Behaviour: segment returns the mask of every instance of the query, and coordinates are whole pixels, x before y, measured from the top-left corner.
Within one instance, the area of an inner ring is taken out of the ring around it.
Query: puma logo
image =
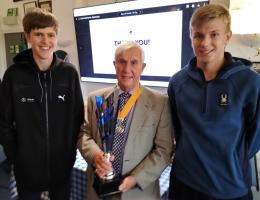
[[[65,94],[63,95],[58,95],[58,99],[61,99],[64,103],[65,99]]]

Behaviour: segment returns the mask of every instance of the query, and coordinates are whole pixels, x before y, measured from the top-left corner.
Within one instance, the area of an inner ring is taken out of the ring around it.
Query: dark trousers
[[[67,183],[63,185],[60,185],[56,187],[52,188],[48,190],[47,190],[49,194],[49,199],[52,200],[69,200],[70,198],[70,182]],[[42,192],[45,192],[43,191],[30,191],[23,189],[21,189],[18,185],[17,188],[19,200],[41,200],[42,198]]]
[[[238,198],[226,199],[222,199],[210,197],[209,195],[205,194],[194,189],[186,185],[174,177],[171,177],[171,179],[169,189],[169,200],[253,200],[252,192],[250,189],[247,195]]]

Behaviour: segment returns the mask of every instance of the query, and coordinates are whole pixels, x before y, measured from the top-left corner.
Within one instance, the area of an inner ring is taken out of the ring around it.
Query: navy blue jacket
[[[84,118],[84,108],[82,95],[77,70],[69,63],[64,62],[54,54],[54,59],[50,69],[44,72],[40,71],[33,59],[31,49],[22,52],[14,58],[14,64],[7,69],[4,75],[0,92],[0,138],[7,156],[14,164],[14,170],[17,183],[22,187],[31,190],[43,190],[56,185],[63,184],[69,180],[71,170],[75,161],[76,149],[76,144],[80,126],[83,122]]]
[[[171,105],[171,110],[173,114],[173,122],[175,130],[176,144],[176,152],[173,164],[173,175],[185,184],[193,188],[216,198],[233,198],[246,195],[251,185],[251,172],[249,160],[259,149],[260,145],[260,76],[255,72],[250,69],[251,64],[248,60],[233,58],[229,53],[225,53],[225,65],[214,80],[206,81],[202,71],[195,67],[196,57],[185,67],[171,78],[168,88],[168,93]]]

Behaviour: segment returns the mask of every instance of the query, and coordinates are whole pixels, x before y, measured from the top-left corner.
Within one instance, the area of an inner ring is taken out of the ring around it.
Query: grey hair
[[[141,55],[141,62],[144,63],[145,55],[144,56],[144,51],[140,45],[135,42],[130,40],[131,41],[127,41],[121,44],[117,47],[115,51],[115,55],[114,60],[116,61],[121,54],[127,50],[132,49],[134,48],[139,50]]]

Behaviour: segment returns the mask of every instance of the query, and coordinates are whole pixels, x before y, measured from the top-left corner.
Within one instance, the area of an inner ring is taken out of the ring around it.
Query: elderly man
[[[85,112],[86,122],[82,125],[81,132],[78,142],[78,146],[83,156],[89,164],[87,172],[88,180],[87,195],[87,199],[95,200],[99,198],[93,187],[94,176],[103,177],[113,170],[122,177],[122,181],[118,188],[121,193],[107,197],[106,199],[160,199],[159,184],[159,176],[164,169],[170,162],[172,147],[172,125],[171,116],[169,112],[169,104],[167,96],[143,86],[140,83],[140,77],[146,65],[144,62],[144,54],[143,49],[133,41],[129,41],[117,47],[115,54],[114,64],[118,83],[114,86],[89,93]],[[112,145],[112,156],[109,161],[103,156],[104,151],[100,134],[98,127],[99,127],[95,111],[97,106],[95,99],[97,96],[101,96],[105,99],[109,99],[113,95],[114,108],[115,128]],[[124,96],[131,96],[123,108],[118,108],[121,100],[128,98]],[[118,150],[118,142],[123,144]],[[123,112],[125,116],[122,117]]]

